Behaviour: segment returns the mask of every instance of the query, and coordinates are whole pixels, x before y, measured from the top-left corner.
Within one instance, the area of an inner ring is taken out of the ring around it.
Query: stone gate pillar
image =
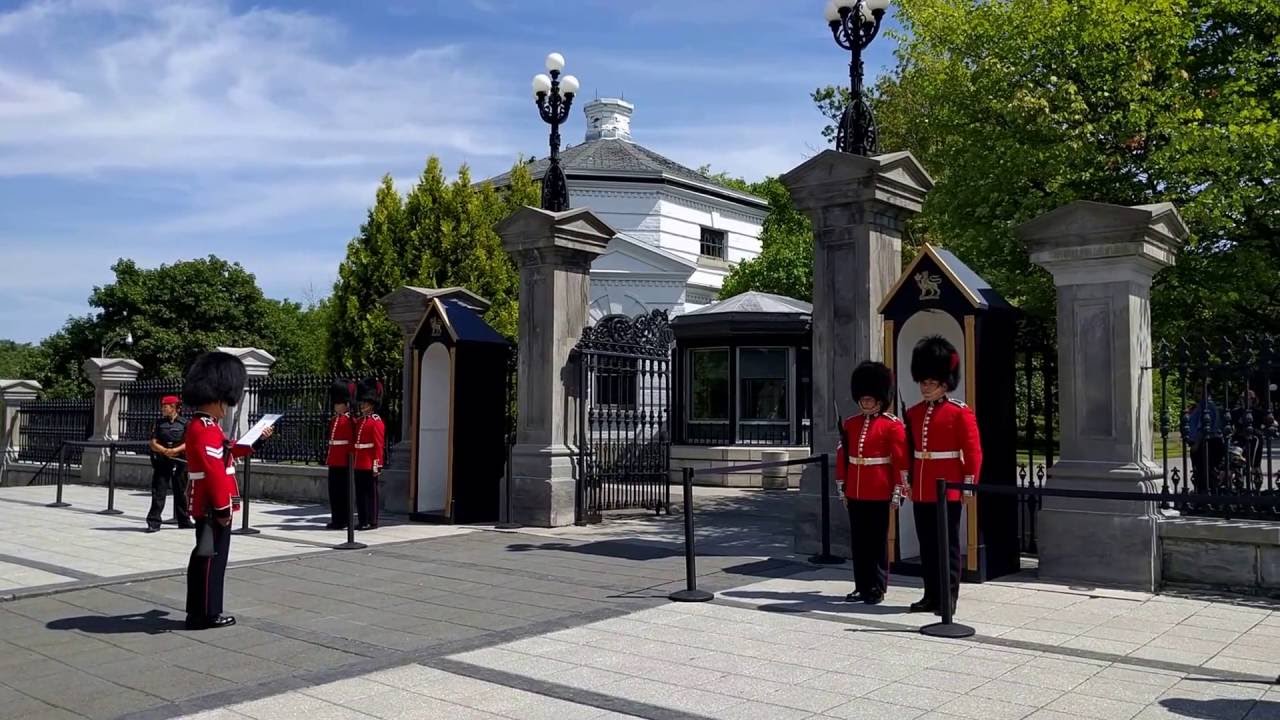
[[[42,386],[35,380],[3,379],[0,383],[0,452],[6,453],[6,457],[0,458],[0,462],[7,462],[17,458],[16,450],[20,448],[20,438],[18,434],[18,407],[21,402],[36,399]]]
[[[569,356],[589,321],[590,262],[603,253],[616,232],[586,208],[556,213],[524,206],[514,213],[497,228],[505,247],[520,269],[518,348],[518,386],[516,440],[512,453],[510,492],[511,521],[526,525],[552,528],[574,523],[577,446],[578,378]]]
[[[132,359],[112,358],[90,358],[85,361],[83,368],[94,388],[94,428],[90,440],[100,442],[118,439],[120,430],[119,415],[121,403],[120,388],[122,384],[136,380],[142,368],[141,364]],[[106,483],[108,474],[107,459],[110,452],[106,449],[88,449],[83,452],[81,478],[83,483]]]
[[[1017,236],[1027,245],[1031,260],[1052,273],[1057,291],[1057,320],[1060,456],[1050,471],[1045,487],[1090,490],[1154,492],[1164,471],[1153,460],[1150,288],[1154,274],[1172,264],[1189,231],[1171,203],[1131,207],[1079,201],[1052,211],[1017,228]],[[1045,498],[1038,519],[1039,566],[1041,577],[1133,585],[1152,591],[1159,585],[1161,564],[1156,503]]]
[[[249,381],[269,375],[271,366],[276,362],[276,358],[265,350],[256,348],[216,347],[217,351],[228,353],[239,358],[244,364]],[[250,416],[253,409],[252,392],[247,384],[245,390],[237,404],[223,420],[223,428],[233,440],[240,437],[251,427]]]
[[[836,411],[846,416],[857,410],[849,389],[850,373],[862,360],[884,360],[883,324],[877,309],[901,272],[901,245],[905,223],[919,211],[933,180],[909,152],[866,157],[827,150],[782,176],[797,207],[810,218],[815,232],[812,332],[812,452],[834,454],[838,438]],[[802,473],[795,523],[795,552],[812,553],[820,550],[820,471],[811,465]],[[848,556],[848,518],[835,495],[836,480],[832,469],[831,523],[832,553]]]

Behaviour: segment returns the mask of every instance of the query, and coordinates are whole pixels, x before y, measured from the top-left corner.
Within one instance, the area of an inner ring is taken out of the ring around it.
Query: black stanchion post
[[[830,554],[830,513],[831,495],[829,457],[826,453],[819,456],[822,500],[821,507],[821,552],[809,558],[810,563],[827,565],[844,564],[844,559]]]
[[[249,515],[250,511],[250,502],[249,497],[251,490],[251,456],[245,456],[244,479],[244,484],[241,495],[242,511],[242,527],[230,531],[236,535],[251,535],[260,534],[260,530],[250,527]]]
[[[115,474],[117,447],[113,441],[109,446],[108,477],[108,505],[106,509],[97,513],[107,515],[119,515],[124,513],[114,507],[115,485]]]
[[[714,597],[711,593],[696,589],[696,572],[694,542],[693,509],[693,494],[692,489],[693,469],[686,467],[683,471],[683,483],[686,571],[686,589],[674,592],[669,595],[669,599],[676,602],[704,602],[710,600]]]
[[[66,464],[66,447],[65,443],[60,443],[58,451],[58,462],[56,498],[55,502],[46,506],[56,508],[68,507],[71,505],[63,501],[63,491],[64,475]]]
[[[942,618],[941,622],[923,626],[919,631],[927,636],[957,639],[971,637],[976,631],[971,627],[953,622],[953,608],[951,602],[949,537],[949,524],[946,497],[947,487],[944,479],[938,478],[937,483],[936,507],[937,527],[938,578]]]
[[[365,549],[368,545],[355,541],[355,529],[357,521],[355,474],[355,456],[354,452],[348,452],[348,514],[347,537],[346,542],[336,545],[333,549],[351,550]]]

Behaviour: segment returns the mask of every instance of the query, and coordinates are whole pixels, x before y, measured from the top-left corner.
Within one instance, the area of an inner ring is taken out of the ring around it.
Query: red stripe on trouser
[[[206,569],[205,585],[204,589],[205,593],[203,611],[205,618],[209,616],[209,611],[210,577],[211,573],[212,557],[207,560]]]

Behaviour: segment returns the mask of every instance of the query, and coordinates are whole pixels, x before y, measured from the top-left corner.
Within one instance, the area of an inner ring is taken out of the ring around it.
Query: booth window
[[[726,231],[718,230],[703,227],[701,228],[700,255],[715,258],[723,260],[726,259]]]
[[[743,347],[738,350],[738,440],[746,444],[786,444],[790,439],[791,421],[789,400],[791,379],[790,349],[783,347]]]
[[[730,378],[729,373],[730,353],[727,347],[689,350],[689,364],[690,368],[688,434],[691,441],[711,441],[719,443],[731,442],[730,411]]]
[[[601,356],[594,371],[594,404],[630,410],[636,409],[638,376],[636,358]]]

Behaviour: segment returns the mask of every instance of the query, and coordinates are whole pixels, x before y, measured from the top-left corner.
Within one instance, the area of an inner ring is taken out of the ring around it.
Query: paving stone
[[[1099,720],[1128,720],[1143,709],[1143,705],[1070,692],[1065,694],[1048,705],[1048,709],[1071,713],[1077,717],[1097,718]]]
[[[925,711],[916,708],[886,703],[864,698],[858,698],[846,704],[832,709],[824,713],[824,717],[840,718],[844,720],[882,720],[886,718],[893,718],[897,720],[913,720],[925,714]]]

